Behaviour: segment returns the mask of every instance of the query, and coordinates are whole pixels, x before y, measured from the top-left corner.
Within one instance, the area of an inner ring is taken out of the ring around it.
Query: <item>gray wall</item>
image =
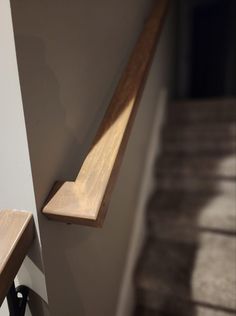
[[[122,69],[127,61],[130,52],[140,31],[150,6],[150,1],[145,0],[49,1],[12,0],[12,7],[17,53],[26,122],[34,185],[37,206],[50,311],[53,316],[83,315],[88,316],[111,316],[115,315],[121,281],[124,270],[130,236],[134,219],[138,194],[150,131],[158,97],[161,91],[170,89],[170,69],[171,55],[174,51],[171,45],[173,36],[171,20],[166,24],[148,82],[128,147],[105,223],[102,229],[70,225],[49,221],[41,215],[40,210],[49,191],[56,180],[73,180],[85,156],[91,141],[107,106]]]
[[[1,131],[0,136],[0,212],[4,209],[10,209],[29,210],[33,213],[36,224],[38,230],[36,208],[31,170],[27,139],[23,109],[18,73],[11,15],[9,0],[1,0],[0,3],[0,94],[0,127]],[[44,277],[39,267],[29,277],[25,284],[29,285],[38,284],[40,288],[38,292],[41,297],[46,297]],[[40,248],[39,235],[36,233],[36,238],[30,253],[37,262],[38,267],[42,266],[41,261],[41,253]],[[9,315],[8,309],[5,303],[0,308],[0,315],[5,316]],[[28,257],[27,261],[30,265],[31,260]]]

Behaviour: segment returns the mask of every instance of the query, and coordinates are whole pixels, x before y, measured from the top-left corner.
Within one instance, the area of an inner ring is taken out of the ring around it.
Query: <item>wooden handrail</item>
[[[24,211],[2,210],[0,213],[0,305],[1,305],[8,292],[21,265],[24,259],[33,240],[34,234],[34,227],[32,214]]]
[[[137,108],[154,54],[157,41],[160,35],[164,18],[166,14],[168,5],[168,0],[157,0],[149,18],[145,24],[143,31],[140,35],[132,54],[116,89],[113,97],[87,156],[75,181],[71,182],[66,182],[55,185],[42,211],[48,218],[64,222],[96,226],[101,226],[105,216],[111,194],[124,151],[134,119]]]

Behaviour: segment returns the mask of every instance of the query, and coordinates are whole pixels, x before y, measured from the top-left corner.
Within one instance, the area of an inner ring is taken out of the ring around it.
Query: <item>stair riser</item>
[[[155,167],[155,173],[157,177],[169,174],[168,175],[182,178],[187,176],[196,177],[203,177],[210,178],[208,177],[221,178],[227,178],[236,180],[236,158],[232,157],[227,157],[229,158],[222,159],[222,157],[218,158],[213,157],[212,159],[209,158],[205,159],[201,158],[191,159],[192,158],[186,159],[178,159],[178,157],[172,158],[160,158]]]
[[[169,128],[167,127],[163,132],[163,137],[164,141],[193,141],[199,141],[205,142],[203,141],[215,142],[215,141],[223,143],[227,141],[228,142],[235,142],[236,134],[236,127],[235,130],[230,129],[228,130],[223,130],[217,129],[219,130],[199,129],[194,129],[180,128],[176,127],[176,128],[171,127]]]
[[[160,221],[158,225],[152,225],[153,220],[157,220],[154,218],[148,222],[149,236],[153,238],[159,238],[165,240],[174,240],[180,242],[186,243],[188,244],[197,243],[202,232],[210,232],[213,234],[224,234],[230,236],[236,236],[236,230],[231,223],[226,223],[227,226],[225,230],[219,225],[215,227],[193,226],[188,226],[187,222],[183,224],[176,223],[174,226],[173,223]],[[236,220],[235,216],[233,220]],[[165,225],[165,228],[162,226]]]
[[[231,181],[216,181],[212,180],[200,179],[188,177],[178,178],[173,177],[169,177],[165,176],[167,177],[160,177],[157,179],[156,188],[160,190],[170,190],[168,191],[177,190],[185,190],[186,192],[197,191],[198,191],[200,195],[201,192],[211,192],[215,194],[226,193],[231,195],[235,195],[236,190],[235,185],[232,185]]]
[[[186,123],[188,124],[196,122],[207,123],[212,123],[219,122],[217,123],[232,122],[236,122],[236,113],[231,113],[233,114],[227,113],[223,113],[219,112],[218,114],[210,111],[206,113],[206,112],[189,111],[178,113],[180,112],[174,111],[170,111],[169,114],[168,118],[168,122],[177,123]]]
[[[157,171],[156,174],[158,178],[161,177],[168,175],[174,177],[182,178],[185,177],[193,177],[198,176],[203,178],[204,177],[208,179],[223,179],[227,179],[231,181],[236,181],[236,171],[230,171],[225,170],[221,171],[221,170],[216,171],[212,170],[203,170],[199,169],[198,173],[196,168],[196,170],[184,170],[179,170],[168,168],[164,169],[163,167],[162,169]]]
[[[236,109],[236,100],[234,97],[233,99],[223,100],[197,100],[193,101],[193,100],[189,101],[187,100],[178,102],[174,102],[170,104],[169,105],[169,111],[174,111],[178,113],[186,113],[187,111],[192,112],[196,112],[196,113],[200,112],[222,114],[227,113],[231,114],[235,113]]]
[[[218,142],[210,142],[206,143],[202,142],[174,142],[172,143],[164,143],[162,147],[162,151],[163,155],[170,154],[176,154],[187,153],[196,154],[196,155],[201,153],[210,154],[214,153],[217,154],[226,154],[224,155],[236,154],[236,143],[234,142],[228,142],[222,143]]]
[[[191,303],[190,298],[188,301],[187,299],[183,300],[183,298],[178,296],[178,292],[176,293],[171,293],[165,296],[159,291],[145,291],[141,289],[137,289],[137,297],[140,305],[148,307],[149,310],[152,310],[152,314],[142,315],[143,316],[168,316],[166,315],[175,316],[190,316],[195,315],[194,311],[196,307]]]

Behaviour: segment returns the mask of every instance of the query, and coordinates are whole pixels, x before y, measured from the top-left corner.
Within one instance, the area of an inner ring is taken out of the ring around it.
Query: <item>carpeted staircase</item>
[[[236,100],[191,101],[177,102],[169,105],[167,119],[162,134],[162,146],[161,155],[157,158],[155,174],[156,183],[154,191],[148,202],[146,215],[147,221],[147,238],[138,262],[135,274],[135,280],[137,304],[134,312],[134,316],[225,316],[236,315]]]

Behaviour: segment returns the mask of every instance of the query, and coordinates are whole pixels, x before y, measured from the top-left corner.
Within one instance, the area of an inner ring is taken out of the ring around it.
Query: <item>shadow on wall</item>
[[[60,89],[60,85],[53,71],[46,60],[45,47],[43,40],[38,37],[16,35],[16,41],[17,53],[20,77],[21,85],[23,93],[24,109],[26,121],[27,133],[29,144],[30,154],[33,172],[33,179],[36,192],[42,192],[42,188],[40,188],[40,183],[44,183],[42,176],[51,178],[55,178],[49,166],[57,164],[56,168],[56,173],[62,170],[61,166],[65,167],[65,161],[76,161],[70,157],[74,157],[83,144],[80,144],[74,135],[74,133],[67,124],[66,110],[61,102]],[[75,176],[73,170],[77,169],[71,164],[66,171],[65,169],[65,174],[69,173],[71,177]],[[49,143],[47,152],[45,152],[45,142]],[[41,201],[38,195],[35,197]],[[54,157],[58,158],[56,161]]]

